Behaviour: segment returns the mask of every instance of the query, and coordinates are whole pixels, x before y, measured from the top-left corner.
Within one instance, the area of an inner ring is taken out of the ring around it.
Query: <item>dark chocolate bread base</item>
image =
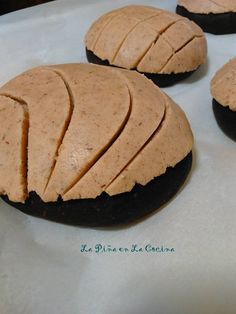
[[[85,226],[96,227],[101,227],[128,224],[133,222],[153,212],[158,209],[173,197],[184,183],[191,169],[192,163],[192,151],[186,157],[173,168],[168,168],[166,173],[154,179],[145,186],[137,185],[129,193],[125,193],[110,197],[108,194],[104,193],[95,199],[89,199],[65,201],[60,200],[54,203],[45,203],[38,197],[36,193],[31,193],[25,204],[10,202],[7,196],[2,196],[2,199],[9,204],[27,214],[65,224]]]
[[[186,72],[185,73],[171,74],[158,74],[152,73],[140,72],[138,73],[144,74],[147,78],[151,79],[154,83],[160,87],[166,87],[171,86],[175,84],[184,79],[188,78],[191,74],[195,72],[196,70],[192,71]],[[91,63],[102,65],[111,66],[115,67],[114,65],[110,65],[108,61],[106,60],[102,60],[98,57],[91,51],[86,48],[86,53],[88,61]],[[132,69],[135,70],[137,69]]]
[[[206,32],[218,35],[236,33],[236,13],[230,12],[226,13],[212,14],[214,13],[204,14],[194,13],[190,12],[185,8],[182,6],[177,6],[176,11],[176,13],[183,16],[188,18],[188,19],[192,20],[196,23],[202,28],[204,32]]]
[[[236,111],[233,111],[228,108],[230,107],[225,107],[220,104],[214,99],[213,100],[213,109],[216,120],[219,126],[227,136],[228,136],[235,141],[236,141]]]
[[[168,87],[173,85],[187,78],[193,73],[196,72],[194,71],[196,70],[188,72],[175,74],[161,74],[145,73],[139,72],[143,74],[147,77],[147,78],[152,80],[157,86],[162,87]]]
[[[14,11],[22,9],[36,5],[41,4],[52,1],[55,1],[53,0],[0,0],[0,15],[8,13]]]

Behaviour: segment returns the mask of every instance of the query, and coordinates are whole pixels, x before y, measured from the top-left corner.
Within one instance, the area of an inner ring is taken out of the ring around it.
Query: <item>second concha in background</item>
[[[205,32],[207,32],[219,35],[224,34],[236,33],[236,0],[182,0],[178,0],[176,11],[177,13],[190,19],[197,23]]]
[[[144,74],[158,85],[162,87],[171,85],[187,77],[201,66],[205,62],[207,54],[207,44],[204,33],[200,27],[193,22],[179,15],[160,9],[147,6],[131,5],[106,13],[94,22],[86,34],[85,41],[87,56],[88,60],[93,63],[109,65],[115,66],[127,69],[134,69]]]

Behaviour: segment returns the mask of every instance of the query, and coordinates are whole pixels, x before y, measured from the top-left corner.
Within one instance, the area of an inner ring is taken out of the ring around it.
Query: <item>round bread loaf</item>
[[[111,225],[131,222],[158,208],[170,199],[179,189],[191,168],[191,154],[193,139],[190,127],[184,113],[173,101],[148,79],[134,71],[123,70],[115,68],[88,64],[67,64],[35,68],[23,73],[6,84],[0,90],[0,193],[7,202],[27,213],[64,223],[95,226]]]
[[[234,0],[178,0],[178,3],[176,11],[177,13],[190,19],[197,23],[205,32],[207,32],[219,35],[220,34],[225,34],[236,33],[236,1]]]
[[[230,137],[236,141],[236,88],[235,90],[236,82],[236,57],[224,65],[214,76],[211,82],[211,93],[213,97],[213,108],[216,119],[218,123],[222,130]]]
[[[86,35],[85,41],[87,57],[89,62],[106,65],[110,65],[128,69],[134,69],[144,74],[158,85],[162,87],[171,85],[187,77],[201,65],[205,61],[207,53],[207,43],[203,31],[194,23],[185,18],[167,11],[151,7],[145,6],[131,5],[105,14],[93,23]]]

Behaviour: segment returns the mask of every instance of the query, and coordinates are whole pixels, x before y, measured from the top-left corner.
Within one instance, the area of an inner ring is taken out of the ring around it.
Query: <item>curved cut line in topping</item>
[[[161,68],[159,71],[159,72],[162,71],[162,70],[173,56],[174,55],[174,51],[172,47],[170,45],[161,34],[157,39],[149,48],[146,52],[144,56],[141,58],[136,66],[137,69],[138,67],[143,60],[152,48],[154,44],[155,45],[157,43],[160,38],[162,38],[162,40],[164,40],[169,46],[170,47],[172,48],[173,52],[172,54]]]
[[[159,72],[162,72],[163,70],[176,54],[180,52],[190,44],[197,38],[205,38],[202,36],[195,36],[197,35],[193,36],[193,38],[191,38],[188,42],[183,45],[177,50],[173,53],[173,54],[168,60],[164,66],[163,66]]]
[[[193,141],[193,137],[184,113],[179,106],[172,101],[167,95],[163,94],[166,105],[165,116],[160,126],[156,130],[151,138],[135,157],[112,183],[107,188],[105,192],[111,196],[131,191],[136,184],[144,186],[149,182],[154,179],[165,173],[168,167],[173,167],[189,153],[192,149]],[[142,169],[148,167],[147,171],[143,172]]]
[[[44,190],[44,194],[47,188],[54,171],[56,165],[57,159],[57,158],[59,155],[59,151],[64,139],[66,133],[69,127],[73,113],[74,109],[74,101],[73,94],[68,83],[61,73],[58,71],[56,69],[47,67],[48,70],[53,72],[59,76],[63,82],[68,93],[69,98],[70,102],[70,110],[64,126],[63,131],[59,140],[59,143],[56,152],[54,156],[54,162],[49,176],[45,187]]]
[[[105,187],[105,192],[109,187],[117,178],[135,159],[140,153],[150,142],[153,138],[158,132],[162,127],[164,122],[165,122],[166,112],[166,105],[165,107],[164,114],[162,119],[160,123],[156,129],[153,133],[147,140],[134,156],[132,158],[121,170],[116,176],[117,177],[113,178],[111,182]]]
[[[158,34],[161,35],[165,32],[172,26],[176,23],[180,21],[180,20],[184,20],[185,19],[184,17],[179,15],[176,20],[173,21],[160,31],[158,31]],[[162,15],[166,15],[168,13],[171,17],[171,15],[175,15],[177,14],[166,12],[168,11],[163,11],[157,16]],[[153,25],[149,24],[150,28],[153,30],[157,31],[157,30]]]
[[[105,24],[99,31],[96,40],[95,38],[95,43],[94,41],[92,49],[95,50],[96,45],[101,36],[104,29],[120,14],[117,10],[117,14],[116,15],[114,11],[114,15],[109,19],[108,20]]]
[[[190,22],[186,23],[186,21],[182,20],[178,20],[165,30],[161,35],[164,40],[171,46],[174,52],[175,53],[176,53],[181,50],[181,49],[193,39],[196,37],[199,38],[205,37],[202,35],[197,35],[193,29],[192,28]],[[176,26],[176,24],[181,24],[179,23],[183,23],[186,30],[190,30],[192,34],[192,36],[179,47],[176,50],[176,48],[173,44],[173,43],[168,37],[164,38],[163,37],[166,33],[172,26]]]
[[[104,29],[105,31],[114,20],[115,19],[120,16],[124,15],[122,11],[121,13],[118,9],[118,14],[116,14],[110,19],[109,20],[103,28],[102,26],[101,32],[100,30],[99,35],[97,39],[96,38],[96,42],[93,46],[93,51],[96,51],[97,46],[99,43],[99,39],[100,41],[102,34],[103,36]]]
[[[144,53],[144,55],[140,57],[140,58],[135,65],[135,69],[137,69],[139,65],[142,61],[145,56],[146,56],[148,52],[153,46],[153,42],[154,43],[153,41],[149,46]]]
[[[80,174],[74,181],[62,194],[62,196],[69,192],[86,174],[99,160],[108,150],[120,136],[125,128],[129,120],[132,110],[132,99],[130,91],[127,84],[126,85],[127,89],[129,94],[130,100],[128,113],[123,122],[118,130],[107,144],[96,157],[92,160],[87,168],[83,171]]]
[[[152,47],[152,45],[156,43],[162,34],[163,34],[172,26],[176,23],[180,21],[185,19],[181,16],[179,16],[179,18],[177,20],[173,21],[165,27],[162,31],[158,32],[157,29],[150,24],[147,23],[148,21],[149,20],[156,17],[160,16],[167,13],[165,11],[161,11],[141,21],[134,26],[127,34],[123,40],[117,51],[114,56],[112,60],[112,62],[114,62],[124,43],[127,38],[131,32],[135,30],[136,27],[143,23],[146,23],[148,24],[149,27],[157,33],[156,39],[151,43],[150,44],[145,53],[140,58],[137,62],[137,63],[134,67],[135,70],[137,68],[139,64],[146,55],[148,52]],[[167,63],[169,60],[168,58],[168,60]]]
[[[203,36],[199,36],[195,35],[184,44],[179,48],[176,50],[174,54],[178,53],[179,52],[183,49],[189,44],[193,41],[195,40],[193,39],[199,38],[203,38]]]
[[[134,76],[139,75],[135,72],[124,70],[119,70],[123,78],[127,82],[132,101],[132,112],[129,121],[121,134],[107,152],[102,156],[105,158],[100,158],[94,166],[78,181],[76,185],[65,194],[63,194],[63,200],[66,200],[82,198],[95,198],[103,192],[105,188],[116,176],[119,171],[130,161],[140,148],[147,140],[160,123],[162,121],[165,110],[165,103],[161,100],[159,105],[150,100],[155,97],[161,97],[159,89],[146,79],[144,81],[146,82],[145,87],[139,87],[133,82]],[[148,102],[147,106],[142,105],[140,95],[147,96],[147,89],[150,83],[152,87],[150,91],[153,91]],[[135,134],[135,130],[141,121],[140,135],[135,137],[135,140],[132,140],[131,150],[127,152],[124,147],[129,147],[129,141],[134,137],[131,135]],[[90,186],[90,181],[95,183],[91,190],[87,191],[86,186]],[[132,97],[136,90],[140,94],[136,100]],[[108,167],[103,173],[101,169],[111,161]],[[147,119],[150,114],[151,118],[150,125],[147,127],[148,120]],[[142,81],[142,76],[138,78]],[[120,150],[120,145],[122,145],[122,150]],[[116,166],[112,165],[117,162]]]
[[[1,89],[0,91],[0,96],[4,96],[13,100],[21,104],[27,112],[29,112],[28,108],[28,104],[20,97],[16,97],[4,92],[1,92]]]
[[[31,69],[17,76],[4,85],[0,90],[0,92],[9,94],[24,100],[28,104],[30,124],[29,127],[28,152],[28,174],[27,178],[28,184],[28,192],[34,191],[40,196],[42,196],[51,171],[59,142],[70,108],[69,96],[61,78],[44,66]]]
[[[154,17],[158,16],[162,13],[160,12],[155,13],[154,15],[140,21],[128,32],[122,41],[117,50],[115,54],[112,59],[112,62],[114,62],[114,60],[115,60],[123,45],[125,41],[131,32],[135,30],[140,24],[144,23],[150,19]],[[158,32],[157,34],[157,38],[159,36]]]
[[[163,36],[168,29],[177,23],[182,20],[184,20],[185,19],[181,18],[175,21],[174,21],[169,25],[161,32],[160,32],[158,37],[156,39],[149,47],[145,53],[142,57],[138,62],[135,67],[136,68],[137,68],[146,56],[152,47],[157,43],[160,38],[166,42],[172,49],[173,53],[172,54],[165,63],[159,70],[160,73],[163,69],[168,63],[174,55],[182,49],[195,38],[202,38],[205,36],[199,36],[195,35],[189,40],[185,43],[179,48],[175,51],[174,52],[174,47],[163,37],[165,36]],[[155,28],[151,26],[152,30],[153,29]]]
[[[167,30],[179,21],[183,19],[181,16],[179,19],[172,22],[170,23],[172,24],[170,24],[160,32],[160,35],[164,34]]]
[[[117,72],[108,68],[85,64],[78,65],[78,66],[71,64],[67,65],[57,65],[53,66],[64,76],[72,91],[74,98],[74,110],[70,124],[59,152],[54,172],[42,199],[47,202],[52,201],[56,201],[81,175],[81,173],[87,172],[89,167],[94,164],[99,157],[103,150],[119,130],[129,111],[130,97],[127,87],[117,76]],[[107,87],[110,93],[106,92]],[[100,128],[101,124],[105,127]],[[114,84],[113,82],[112,77],[114,78]],[[111,124],[114,118],[114,123]]]
[[[175,54],[181,50],[186,46],[193,40],[196,38],[203,38],[204,36],[193,35],[191,38],[175,51],[173,45],[172,47],[171,42],[167,41],[164,36],[168,29],[172,27],[174,25],[180,22],[185,20],[183,18],[177,19],[179,20],[174,21],[169,25],[161,32],[159,37],[157,37],[156,41],[153,42],[154,46],[157,43],[160,38],[163,40],[172,48],[173,52],[171,56],[170,56],[166,62],[161,68],[159,71],[160,73],[163,69]],[[153,46],[151,45],[137,65],[136,67],[140,66],[139,65],[146,56],[150,49],[152,49]],[[188,27],[191,25],[187,25]],[[194,33],[194,30],[193,31]]]

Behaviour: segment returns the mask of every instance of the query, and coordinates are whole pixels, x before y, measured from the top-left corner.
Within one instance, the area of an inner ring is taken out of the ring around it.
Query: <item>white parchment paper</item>
[[[227,35],[221,36],[207,35],[209,47],[209,57],[206,65],[184,82],[164,90],[185,110],[191,124],[195,138],[194,159],[193,170],[184,189],[166,206],[159,212],[140,223],[127,228],[113,230],[91,229],[66,226],[27,216],[0,201],[0,314],[124,314],[196,314],[236,314],[236,143],[227,138],[218,127],[213,115],[209,90],[209,82],[216,70],[236,54],[236,35]],[[108,11],[134,1],[59,0],[55,2],[24,10],[0,17],[0,80],[1,84],[28,68],[40,65],[73,62],[86,62],[83,40],[86,31],[95,18]],[[175,0],[137,1],[136,3],[148,4],[175,11]],[[128,248],[129,252],[96,253],[95,248],[96,244],[117,248]],[[144,247],[148,244],[155,246],[173,248],[174,252],[170,253],[146,252]],[[140,248],[144,248],[143,252],[131,252],[130,247],[135,243]],[[81,252],[81,247],[85,243],[93,252]]]

